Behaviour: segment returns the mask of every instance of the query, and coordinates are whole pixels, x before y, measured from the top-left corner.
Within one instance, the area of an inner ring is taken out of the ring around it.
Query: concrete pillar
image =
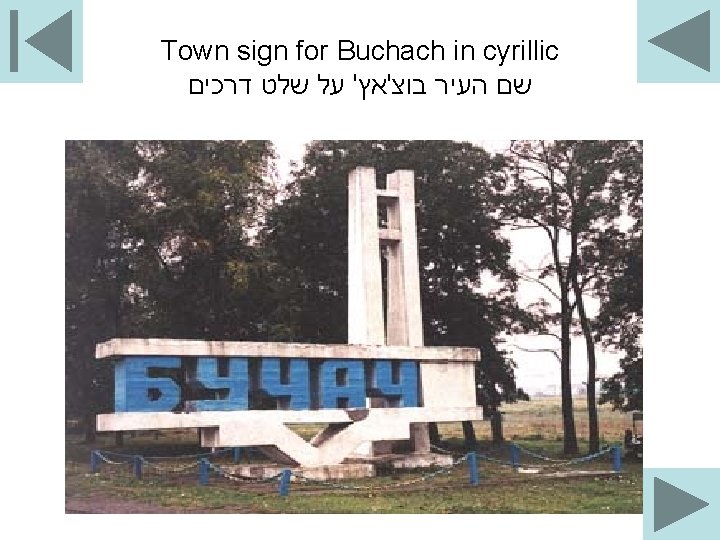
[[[387,294],[387,345],[401,345],[424,346],[423,336],[417,232],[416,221],[414,172],[410,170],[399,170],[387,176],[387,192],[397,194],[397,199],[388,199],[387,210],[388,229],[399,231],[399,241],[388,241]],[[427,422],[411,425],[411,435],[412,445],[415,453],[430,453],[430,440]],[[420,378],[422,380],[422,364]]]
[[[348,179],[348,344],[385,344],[385,328],[383,310],[382,280],[378,223],[377,188],[374,168],[359,167],[350,172]],[[357,455],[371,456],[380,453],[388,453],[386,445],[381,448],[370,443],[366,443],[356,450]],[[369,397],[367,407],[374,406]]]
[[[410,423],[410,429],[411,439],[414,453],[430,453],[431,449],[431,445],[429,431],[429,427],[427,423]]]
[[[378,218],[375,172],[373,168],[359,167],[350,172],[348,180],[348,317],[348,344],[385,345],[385,334],[383,318],[382,280],[379,250]]]
[[[419,269],[415,212],[414,173],[408,170],[399,170],[387,176],[387,192],[397,192],[397,199],[389,201],[387,205],[388,217],[388,229],[399,231],[399,241],[388,241],[387,301],[388,305],[387,336],[387,345],[400,345],[423,346],[422,319],[419,279]]]

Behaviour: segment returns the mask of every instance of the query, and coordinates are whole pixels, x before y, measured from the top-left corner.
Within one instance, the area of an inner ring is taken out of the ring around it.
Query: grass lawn
[[[212,473],[208,486],[198,486],[197,470],[192,459],[156,460],[161,468],[145,467],[142,480],[134,479],[129,465],[103,465],[99,473],[91,474],[89,468],[90,449],[101,449],[147,456],[165,456],[200,453],[195,432],[163,432],[158,439],[149,434],[127,439],[122,449],[114,447],[114,436],[103,435],[91,447],[84,445],[78,437],[68,436],[66,444],[66,502],[80,504],[91,512],[109,512],[108,503],[122,501],[131,505],[125,512],[143,512],[150,507],[156,512],[289,513],[642,513],[642,464],[625,460],[621,475],[560,478],[514,472],[512,468],[480,459],[481,484],[476,487],[469,485],[467,464],[461,462],[448,473],[422,480],[430,471],[418,471],[367,478],[336,481],[341,487],[293,481],[288,498],[277,495],[277,481],[258,483],[236,482]],[[505,437],[530,450],[559,459],[562,446],[558,399],[545,399],[505,407]],[[603,438],[607,444],[620,442],[626,423],[623,415],[603,408],[600,415]],[[507,446],[492,447],[489,442],[489,424],[479,421],[476,425],[481,453],[504,462],[510,458]],[[460,424],[441,425],[441,433],[450,450],[462,456]],[[557,470],[612,471],[612,459],[607,455],[598,459]],[[522,454],[522,463],[527,469],[551,463]],[[221,467],[231,467],[230,456],[212,459]],[[581,439],[581,452],[587,450],[580,420],[577,433]],[[577,419],[586,416],[579,401]],[[540,468],[541,473],[553,470]]]

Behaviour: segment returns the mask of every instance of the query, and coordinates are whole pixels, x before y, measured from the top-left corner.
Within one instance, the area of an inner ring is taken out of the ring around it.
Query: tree
[[[139,159],[131,143],[68,141],[66,145],[66,207],[65,230],[66,318],[66,415],[84,418],[86,436],[90,441],[94,436],[94,413],[109,406],[111,381],[109,366],[93,361],[96,343],[118,334],[120,323],[124,292],[123,287],[129,273],[130,255],[122,243],[137,202],[128,186],[138,176]]]
[[[617,241],[605,241],[599,245],[602,259],[605,263],[600,274],[604,277],[595,283],[595,292],[602,302],[596,322],[596,331],[603,345],[625,353],[620,362],[621,372],[603,381],[600,403],[611,402],[616,409],[631,410],[643,410],[642,373],[643,351],[641,344],[643,315],[643,211],[642,160],[630,155],[626,162],[624,178],[613,195],[624,202],[631,225],[616,233]]]
[[[566,453],[576,453],[578,449],[573,413],[570,369],[571,357],[571,337],[575,321],[572,314],[577,308],[580,333],[584,338],[588,362],[587,397],[590,429],[589,438],[591,453],[599,450],[599,430],[595,390],[596,374],[595,335],[592,321],[585,304],[585,296],[603,280],[602,271],[607,265],[607,254],[599,247],[609,239],[617,237],[617,222],[623,214],[623,187],[630,178],[634,178],[642,162],[641,145],[633,141],[575,141],[533,142],[523,141],[512,144],[509,155],[513,161],[511,187],[505,196],[504,213],[516,226],[540,229],[547,236],[552,256],[550,264],[540,267],[534,280],[544,286],[559,303],[559,312],[545,316],[548,324],[559,323],[562,406],[564,429],[564,449]],[[543,280],[553,275],[557,288],[550,288]]]
[[[67,415],[85,414],[87,431],[91,437],[95,412],[111,409],[112,384],[108,364],[93,361],[95,344],[113,337],[197,337],[209,339],[243,339],[263,334],[262,310],[254,309],[263,296],[259,276],[264,273],[261,253],[252,235],[272,194],[265,177],[269,172],[272,147],[268,142],[183,141],[69,142],[66,146],[66,406]]]
[[[263,334],[261,313],[263,286],[259,277],[263,272],[262,253],[254,237],[261,226],[262,216],[272,201],[273,189],[264,177],[270,173],[271,145],[264,141],[152,141],[139,143],[139,153],[144,156],[143,171],[139,186],[144,202],[135,225],[138,249],[144,253],[143,266],[137,273],[143,289],[154,304],[153,318],[164,336],[189,339],[252,339]]]
[[[642,236],[627,243],[625,252],[618,261],[618,273],[608,280],[607,287],[602,296],[603,300],[596,324],[598,331],[603,337],[603,344],[614,349],[623,351],[624,355],[620,360],[620,372],[603,381],[600,403],[611,402],[616,409],[628,410],[643,410],[643,393],[642,374],[643,352],[641,343],[643,311],[642,306]]]
[[[512,360],[497,346],[500,331],[521,331],[532,327],[534,320],[517,307],[514,295],[517,277],[509,262],[511,245],[500,233],[502,227],[493,204],[496,193],[504,188],[503,157],[491,157],[483,150],[471,144],[445,141],[316,141],[307,147],[303,165],[285,191],[283,203],[270,212],[265,240],[270,257],[283,270],[278,279],[285,284],[282,302],[274,319],[286,339],[326,343],[339,343],[347,341],[347,176],[355,166],[375,167],[378,179],[397,169],[415,170],[421,294],[426,345],[462,345],[482,348],[483,360],[477,367],[477,381],[481,386],[477,400],[490,412],[503,400],[512,401],[525,394],[515,386]],[[494,293],[480,292],[488,284],[493,284]]]

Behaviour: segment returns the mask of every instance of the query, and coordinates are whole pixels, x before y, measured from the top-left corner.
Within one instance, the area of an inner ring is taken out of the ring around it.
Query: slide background
[[[334,517],[314,516],[186,516],[179,518],[144,516],[65,517],[63,506],[63,289],[64,139],[342,138],[491,139],[530,138],[639,138],[645,140],[646,212],[645,467],[719,467],[718,453],[700,449],[716,422],[718,367],[715,311],[720,296],[715,280],[718,185],[718,87],[714,85],[636,84],[636,3],[620,0],[593,3],[561,0],[500,2],[267,2],[127,0],[121,3],[84,1],[84,84],[1,84],[3,193],[0,220],[2,255],[4,384],[2,403],[6,442],[3,446],[3,469],[11,523],[31,532],[48,531],[80,537],[126,538],[133,534],[187,538],[203,535],[299,536],[361,538],[376,534],[453,535],[576,538],[638,537],[642,531],[641,516],[502,516],[494,515]],[[163,38],[189,43],[257,41],[292,45],[299,38],[316,44],[351,38],[357,42],[426,42],[515,43],[523,39],[542,39],[560,46],[558,62],[521,62],[496,69],[486,63],[402,63],[280,63],[264,68],[248,63],[166,62]],[[354,92],[335,96],[189,96],[187,78],[271,76],[279,73],[306,76],[361,75],[533,77],[532,91],[524,96],[383,96],[362,102]]]

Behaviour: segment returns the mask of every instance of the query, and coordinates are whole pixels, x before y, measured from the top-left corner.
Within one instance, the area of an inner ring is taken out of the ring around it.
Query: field
[[[502,411],[504,413],[503,428],[505,438],[510,439],[562,440],[562,428],[561,401],[559,397],[545,397],[503,406]],[[609,443],[622,442],[625,429],[632,427],[627,414],[612,410],[611,406],[606,404],[598,407],[598,412],[601,436],[603,440]],[[585,397],[574,397],[575,420],[578,439],[587,442],[588,436],[587,404]],[[478,439],[490,439],[490,427],[489,422],[480,422],[475,425]],[[448,425],[445,432],[448,436],[459,435],[458,426]]]
[[[277,495],[277,480],[262,483],[235,481],[213,473],[207,486],[198,486],[198,474],[193,459],[151,460],[156,466],[146,466],[141,480],[134,479],[130,464],[104,464],[98,474],[89,473],[89,456],[92,449],[150,456],[176,456],[201,452],[194,432],[177,432],[127,437],[123,448],[114,447],[114,436],[102,435],[91,447],[83,444],[78,436],[68,436],[66,447],[66,512],[120,513],[642,513],[642,463],[624,460],[622,474],[559,478],[544,475],[561,471],[607,472],[613,469],[609,454],[588,462],[566,465],[533,457],[523,451],[520,459],[525,472],[516,472],[504,463],[510,459],[508,445],[492,446],[488,422],[478,422],[475,426],[479,444],[478,452],[489,459],[480,458],[480,486],[469,485],[467,463],[460,463],[448,471],[419,471],[379,475],[375,478],[338,481],[332,484],[292,482],[288,498]],[[544,398],[504,407],[504,436],[525,450],[561,460],[562,435],[559,398]],[[604,407],[599,410],[603,445],[620,443],[628,422],[625,415]],[[464,456],[461,425],[447,424],[439,426],[444,448],[460,459]],[[587,428],[586,411],[582,397],[576,400],[576,419],[582,454],[587,452]],[[231,456],[212,459],[221,470],[232,465]],[[250,462],[258,459],[252,456],[242,458]]]

